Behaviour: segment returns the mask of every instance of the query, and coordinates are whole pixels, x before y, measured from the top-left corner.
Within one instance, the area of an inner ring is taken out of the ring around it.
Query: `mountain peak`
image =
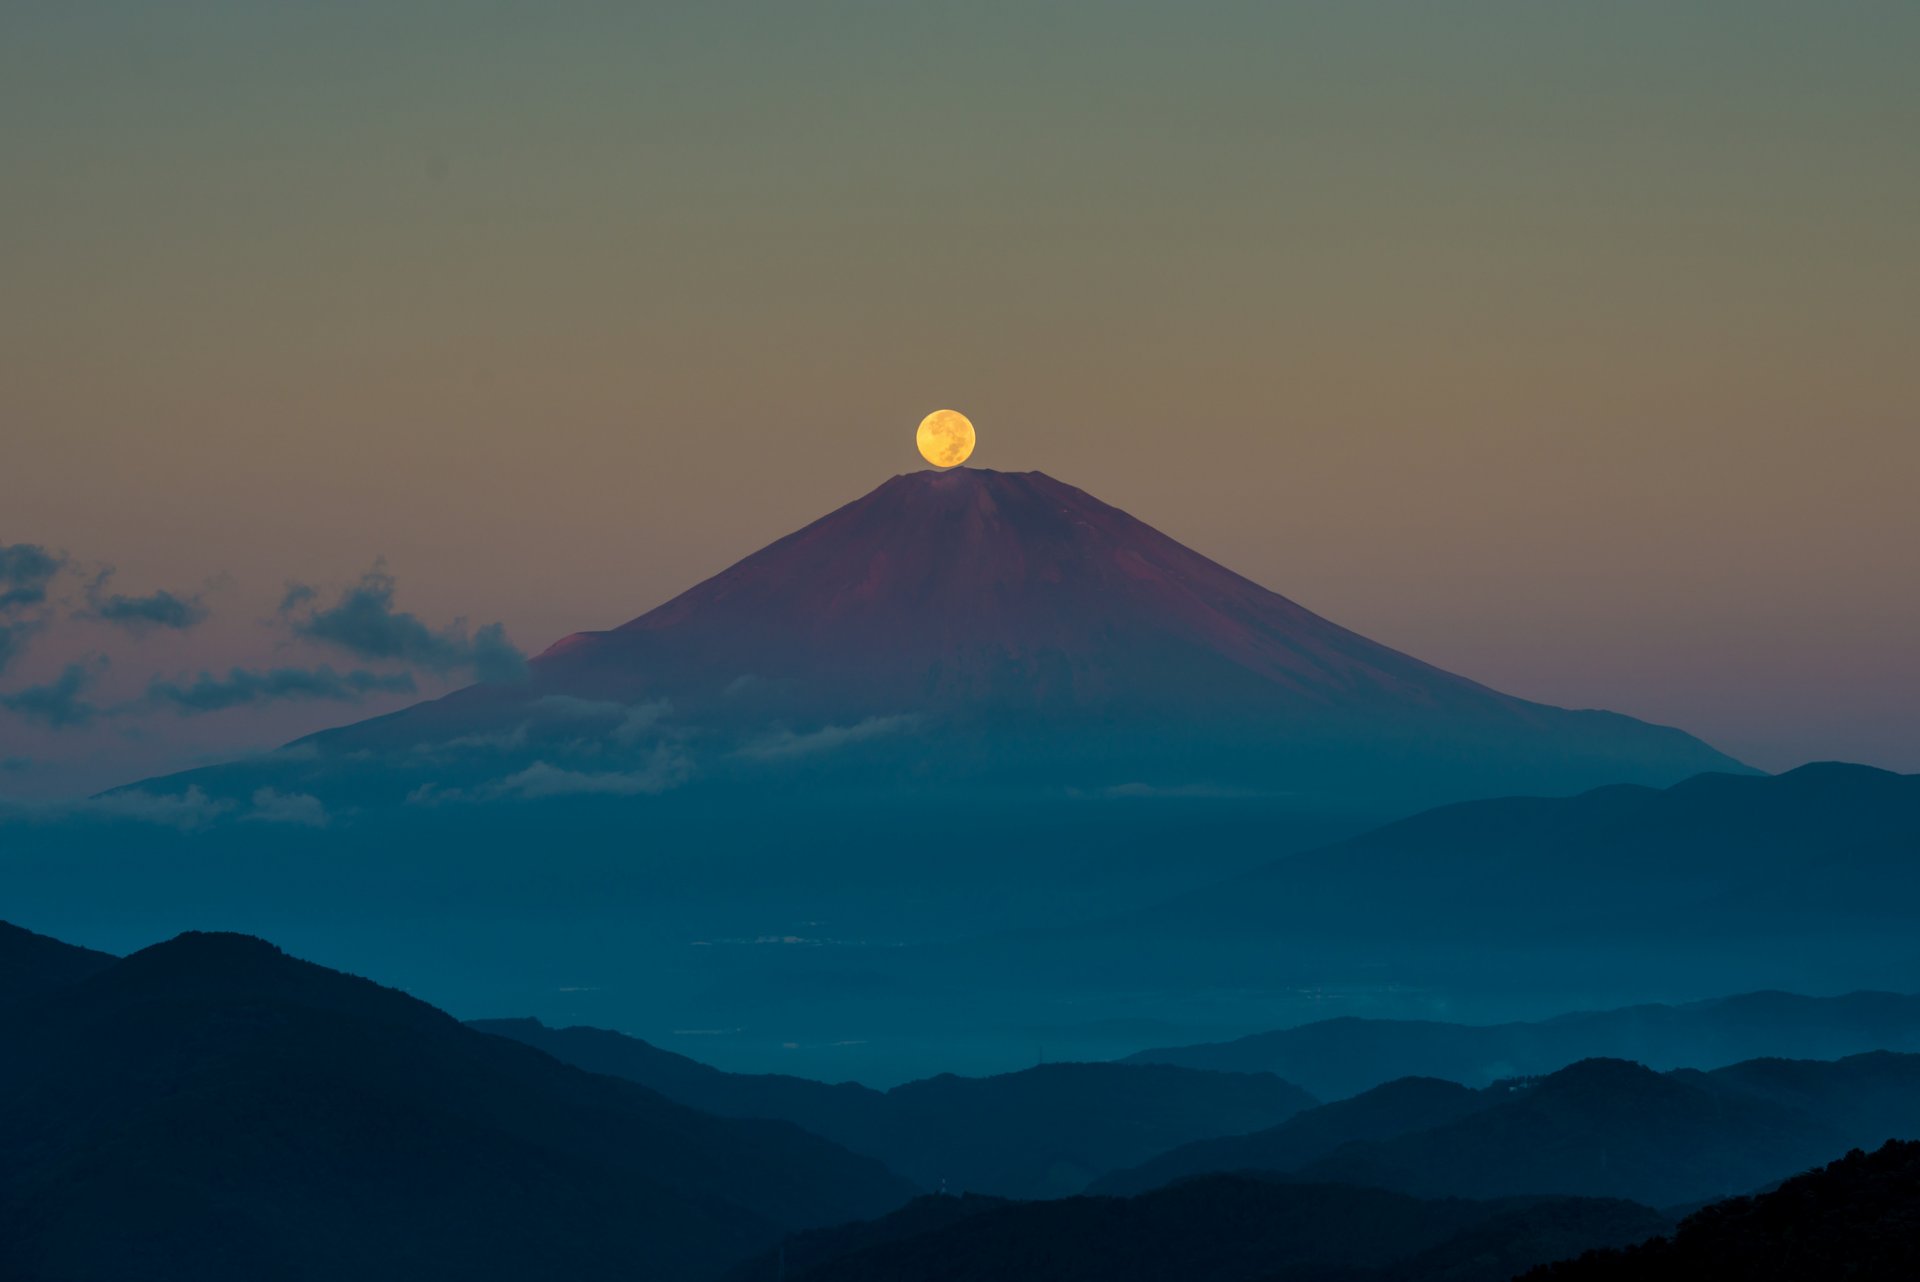
[[[1570,712],[1511,697],[1370,640],[1217,563],[1115,506],[1044,473],[965,468],[903,473],[620,626],[566,637],[532,660],[526,682],[479,686],[396,715],[315,737],[314,748],[358,757],[476,743],[530,754],[491,783],[494,793],[568,787],[634,795],[721,776],[838,778],[853,786],[980,785],[1052,792],[1107,787],[1247,790],[1416,804],[1500,791],[1567,791],[1620,780],[1665,784],[1701,771],[1742,767],[1681,732],[1601,712]],[[427,781],[444,788],[445,764]]]

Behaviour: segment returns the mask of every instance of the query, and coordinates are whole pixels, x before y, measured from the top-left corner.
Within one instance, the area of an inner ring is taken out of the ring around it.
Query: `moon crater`
[[[976,439],[974,427],[965,415],[950,409],[941,409],[929,414],[919,424],[916,440],[920,453],[933,466],[944,469],[959,466],[973,453]]]

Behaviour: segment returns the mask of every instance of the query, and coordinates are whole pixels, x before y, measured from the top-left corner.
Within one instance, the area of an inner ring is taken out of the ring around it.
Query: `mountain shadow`
[[[1523,1282],[1803,1282],[1808,1279],[1853,1279],[1859,1282],[1905,1282],[1920,1275],[1920,1141],[1891,1141],[1872,1153],[1856,1151],[1822,1168],[1791,1178],[1770,1192],[1718,1202],[1687,1217],[1673,1233],[1625,1248],[1597,1249],[1574,1260],[1550,1264],[1525,1273]]]
[[[530,1048],[472,1031],[424,1003],[369,982],[295,960],[248,936],[187,934],[116,961],[83,979],[7,1009],[0,1065],[0,1276],[43,1279],[409,1279],[427,1276],[629,1278],[640,1260],[651,1277],[702,1278],[799,1228],[879,1214],[904,1201],[910,1190],[880,1165],[784,1123],[719,1119],[673,1103],[633,1083],[585,1073]]]
[[[36,997],[77,982],[111,965],[117,959],[110,954],[65,943],[0,921],[0,1006]]]
[[[1664,1215],[1633,1203],[1585,1199],[1524,1199],[1496,1202],[1426,1201],[1376,1189],[1283,1182],[1242,1175],[1218,1175],[1191,1180],[1135,1198],[1080,1197],[1044,1202],[996,1204],[986,1199],[926,1198],[874,1223],[803,1235],[731,1274],[727,1282],[900,1282],[1165,1282],[1388,1282],[1502,1282],[1533,1264],[1598,1245],[1635,1243],[1670,1226]]]
[[[578,1067],[639,1082],[681,1103],[725,1116],[784,1119],[886,1163],[925,1188],[1026,1198],[1062,1196],[1078,1192],[1094,1177],[1194,1139],[1260,1130],[1315,1105],[1312,1096],[1271,1075],[1203,1072],[1166,1066],[1060,1063],[982,1079],[945,1075],[879,1091],[848,1083],[829,1085],[791,1076],[728,1074],[622,1034],[591,1028],[549,1029],[534,1019],[475,1021],[470,1027],[523,1041]]]

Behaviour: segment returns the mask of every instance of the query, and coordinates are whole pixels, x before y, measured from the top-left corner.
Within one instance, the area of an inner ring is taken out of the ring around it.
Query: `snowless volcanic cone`
[[[810,784],[1108,788],[1250,791],[1437,800],[1503,791],[1565,791],[1615,782],[1667,783],[1700,771],[1743,768],[1691,736],[1610,713],[1567,711],[1507,696],[1366,639],[1215,563],[1122,511],[1043,474],[964,469],[901,475],[619,628],[570,635],[533,659],[525,683],[473,687],[404,712],[313,737],[318,758],[424,751],[445,743],[518,743],[541,762],[584,742],[603,757],[673,748],[676,786],[696,780],[806,778]]]

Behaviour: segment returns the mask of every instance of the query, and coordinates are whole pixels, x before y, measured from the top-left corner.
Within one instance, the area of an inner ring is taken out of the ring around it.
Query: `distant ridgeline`
[[[1606,712],[1565,710],[1510,697],[1363,638],[1201,556],[1118,509],[1044,475],[965,469],[902,475],[619,628],[570,636],[533,659],[524,682],[475,686],[392,715],[316,735],[262,758],[146,783],[140,791],[177,796],[190,788],[243,819],[261,788],[341,807],[431,806],[662,795],[749,786],[759,797],[784,791],[1024,797],[1090,793],[1291,796],[1299,806],[1371,807],[1378,813],[1473,796],[1526,792],[1563,793],[1609,783],[1669,784],[1696,772],[1745,768],[1685,733]]]

